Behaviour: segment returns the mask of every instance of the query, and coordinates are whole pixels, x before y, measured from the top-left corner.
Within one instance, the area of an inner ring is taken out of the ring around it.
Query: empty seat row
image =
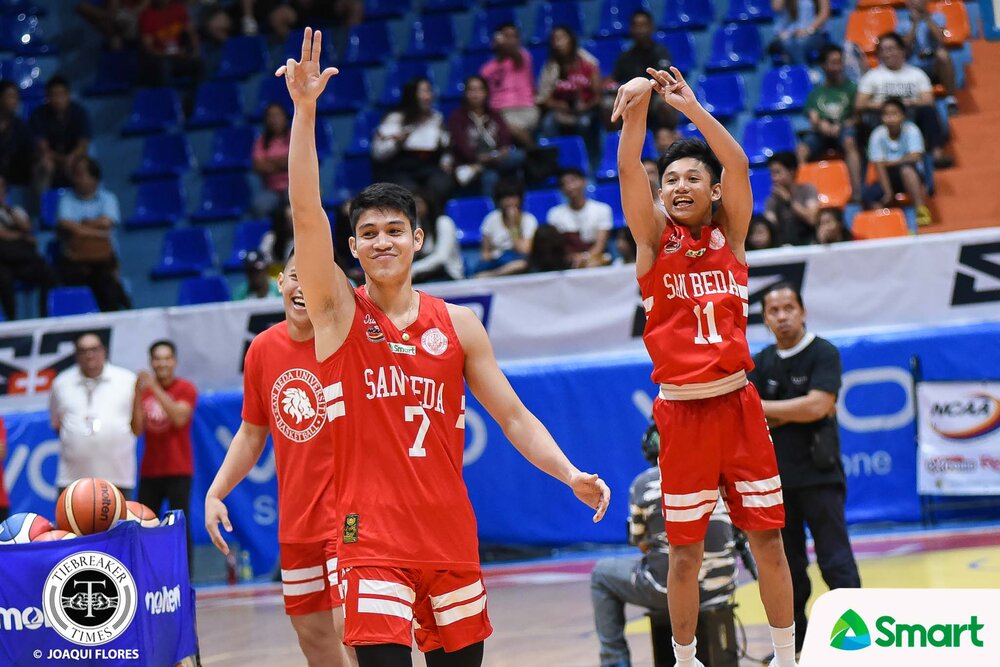
[[[169,230],[165,235],[158,262],[151,272],[151,278],[160,279],[190,276],[199,276],[219,266],[215,246],[210,230],[202,227]],[[266,220],[243,221],[236,229],[231,250],[221,267],[227,271],[239,271],[243,269],[247,253],[258,249],[264,236],[271,228],[271,223]]]

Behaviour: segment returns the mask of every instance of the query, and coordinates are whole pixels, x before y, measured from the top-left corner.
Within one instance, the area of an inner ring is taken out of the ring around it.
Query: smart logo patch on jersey
[[[721,230],[717,228],[712,230],[709,241],[709,249],[716,250],[723,248],[726,242],[725,236]]]
[[[421,338],[421,345],[430,355],[439,356],[447,350],[448,346],[448,340],[444,333],[439,329],[435,327],[424,332]]]
[[[416,355],[416,346],[412,345],[406,345],[393,342],[388,343],[390,349],[393,353],[414,356]]]
[[[287,438],[295,442],[306,442],[319,432],[327,418],[326,402],[322,385],[315,375],[308,370],[295,368],[287,371],[276,380],[271,391],[271,408],[277,428]]]
[[[684,256],[691,258],[697,258],[703,256],[706,251],[705,247],[697,250],[687,250]]]
[[[359,514],[347,514],[345,520],[342,539],[344,544],[355,543],[358,541]]]

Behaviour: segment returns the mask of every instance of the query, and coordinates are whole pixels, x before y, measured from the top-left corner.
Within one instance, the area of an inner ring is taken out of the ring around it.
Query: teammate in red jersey
[[[321,35],[306,28],[300,61],[291,60],[275,74],[284,76],[295,107],[289,157],[290,195],[303,290],[315,330],[316,357],[322,361],[326,380],[343,382],[346,435],[337,439],[334,461],[338,488],[337,512],[341,517],[340,556],[345,584],[345,643],[355,646],[361,667],[410,665],[413,634],[430,667],[480,665],[483,657],[483,641],[491,632],[479,563],[475,519],[462,477],[465,413],[465,382],[518,450],[534,465],[568,485],[580,500],[596,510],[594,521],[602,519],[611,494],[598,475],[582,473],[570,463],[541,423],[523,406],[498,366],[484,327],[472,312],[411,289],[411,260],[423,241],[423,231],[416,229],[413,195],[401,187],[385,183],[369,186],[352,201],[350,246],[366,273],[366,285],[355,291],[334,261],[330,226],[321,202],[315,139],[316,101],[336,69],[319,69]]]
[[[309,667],[356,665],[353,651],[343,645],[343,614],[336,546],[337,525],[333,467],[334,429],[343,413],[339,384],[323,385],[313,343],[314,330],[305,308],[294,256],[289,258],[278,280],[283,300],[286,319],[254,337],[245,357],[242,423],[207,494],[205,505],[205,524],[214,544],[226,555],[230,552],[218,528],[220,522],[229,533],[232,528],[223,499],[248,475],[262,453],[269,432],[273,438],[278,489],[278,533],[284,604]]]
[[[748,275],[744,245],[752,209],[748,160],[738,143],[698,102],[676,67],[668,71],[647,70],[653,79],[636,78],[619,88],[612,119],[624,118],[618,154],[620,184],[626,220],[637,243],[636,271],[647,316],[643,339],[654,364],[652,379],[661,386],[653,414],[663,438],[660,456],[664,513],[670,549],[668,599],[678,667],[697,665],[694,636],[698,612],[698,575],[702,562],[704,533],[721,490],[734,524],[747,532],[759,569],[760,590],[776,651],[772,667],[795,665],[791,583],[779,533],[784,521],[780,478],[760,399],[745,375],[753,367],[746,339],[748,307]],[[707,141],[685,140],[672,144],[659,160],[662,210],[649,201],[649,182],[641,160],[647,110],[653,90],[697,125]]]

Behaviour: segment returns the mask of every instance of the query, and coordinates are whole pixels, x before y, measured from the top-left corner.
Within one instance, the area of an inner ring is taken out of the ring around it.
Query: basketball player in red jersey
[[[619,89],[612,120],[624,118],[618,154],[620,184],[626,220],[637,243],[636,270],[647,318],[643,339],[654,364],[653,381],[661,385],[653,415],[663,438],[660,456],[664,513],[670,550],[668,601],[678,667],[700,665],[695,656],[695,633],[698,611],[698,574],[702,564],[704,532],[721,490],[734,524],[746,532],[758,564],[761,596],[769,622],[776,653],[771,667],[789,667],[795,664],[791,581],[779,534],[784,522],[780,477],[761,402],[745,374],[753,368],[746,337],[748,306],[748,273],[744,243],[752,210],[748,160],[738,143],[699,103],[677,68],[668,71],[647,70],[653,79],[635,78]],[[695,123],[707,141],[685,140],[673,143],[659,160],[661,209],[649,201],[649,181],[641,161],[647,108],[653,91]]]
[[[341,531],[338,549],[345,585],[345,643],[355,646],[361,667],[410,665],[413,636],[430,667],[481,665],[484,639],[491,634],[479,561],[475,518],[462,477],[466,383],[519,451],[533,464],[569,486],[580,500],[596,510],[594,522],[603,518],[611,493],[597,475],[582,473],[570,463],[541,423],[523,406],[498,366],[484,327],[471,311],[411,289],[411,263],[424,238],[416,227],[413,195],[397,185],[381,183],[367,187],[352,202],[350,247],[366,274],[366,285],[354,290],[334,261],[329,221],[321,203],[315,139],[316,101],[336,69],[319,69],[321,34],[306,28],[300,61],[290,60],[275,73],[284,77],[295,106],[289,156],[290,190],[298,260],[307,309],[315,328],[316,357],[322,361],[325,381],[343,383],[346,436],[337,438],[334,461]]]
[[[352,650],[343,644],[343,615],[336,547],[337,520],[334,511],[333,428],[343,413],[339,385],[324,385],[319,381],[320,372],[313,345],[314,330],[305,308],[293,254],[278,277],[286,319],[256,336],[247,351],[244,367],[243,421],[206,496],[205,513],[206,527],[216,547],[226,555],[230,551],[219,530],[219,522],[230,533],[232,528],[223,499],[247,476],[259,458],[269,432],[273,438],[278,489],[279,550],[285,608],[310,667],[357,665]]]

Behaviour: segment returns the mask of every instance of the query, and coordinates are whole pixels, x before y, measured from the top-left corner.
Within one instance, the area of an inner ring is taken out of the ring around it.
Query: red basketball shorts
[[[330,539],[311,543],[280,543],[279,547],[282,584],[285,609],[287,615],[301,615],[331,610],[341,606],[343,602],[340,592],[337,561],[336,540]]]
[[[440,570],[401,568],[382,566],[358,566],[345,569],[343,579],[346,585],[345,603],[345,630],[344,643],[350,646],[380,644],[399,644],[410,646],[414,636],[420,651],[427,652],[442,648],[449,653],[484,640],[493,632],[487,615],[486,594],[480,570]]]
[[[659,458],[663,507],[668,541],[672,544],[692,544],[704,539],[710,517],[721,491],[734,525],[747,531],[780,528],[784,526],[784,512],[780,480],[773,446],[759,397],[751,383],[741,389],[716,397],[693,400],[655,400],[653,413],[660,435],[661,448]]]

